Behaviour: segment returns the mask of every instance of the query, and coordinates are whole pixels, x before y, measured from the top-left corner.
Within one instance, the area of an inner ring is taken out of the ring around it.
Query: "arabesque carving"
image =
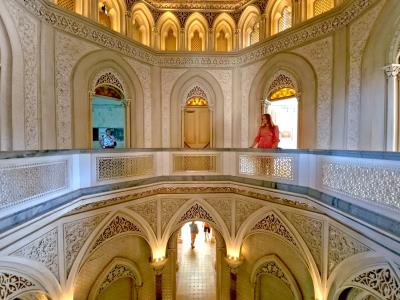
[[[260,204],[249,201],[236,199],[235,219],[235,223],[236,231],[237,232],[240,227],[250,215],[262,207],[264,207]]]
[[[36,285],[29,280],[21,276],[13,274],[6,272],[1,272],[0,275],[0,299],[13,299],[12,297],[13,295],[34,288]]]
[[[111,284],[119,279],[128,277],[134,279],[132,280],[136,281],[136,277],[135,273],[130,270],[129,268],[124,265],[120,264],[118,264],[114,266],[114,267],[108,274],[104,280],[100,285],[99,287],[98,294],[99,295]]]
[[[229,230],[231,229],[232,215],[232,211],[233,199],[221,198],[207,198],[206,200],[220,215],[224,221],[226,225]]]
[[[189,198],[165,198],[161,199],[161,224],[162,232],[164,232],[166,226],[173,216],[178,210],[188,199]]]
[[[279,266],[273,261],[267,261],[267,262],[263,264],[259,267],[258,268],[256,272],[256,277],[258,277],[266,274],[275,277],[283,282],[292,292],[293,294],[292,287],[289,280]]]
[[[155,233],[158,231],[156,231],[157,225],[157,200],[153,199],[154,200],[149,200],[142,203],[135,204],[129,207],[129,208],[137,213],[141,216],[148,222]]]
[[[216,223],[213,218],[200,204],[197,203],[193,205],[185,212],[177,223],[178,224],[183,223],[183,222],[192,220],[197,219],[207,220],[213,223]]]

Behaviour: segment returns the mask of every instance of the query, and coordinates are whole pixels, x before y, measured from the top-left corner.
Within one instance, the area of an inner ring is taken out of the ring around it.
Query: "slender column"
[[[243,46],[242,45],[241,36],[240,31],[241,33],[240,29],[235,29],[234,35],[235,41],[234,49],[237,50],[242,49]]]
[[[259,41],[263,41],[267,36],[267,15],[263,13],[260,19],[259,37]]]
[[[185,30],[184,28],[180,28],[179,37],[179,50],[183,51],[184,50],[188,50],[185,42]]]
[[[211,28],[209,28],[208,33],[208,48],[204,49],[207,51],[207,50],[210,51],[214,51],[214,30]]]
[[[399,127],[398,94],[398,82],[397,77],[400,70],[400,64],[393,64],[383,67],[387,77],[387,130],[386,151],[398,151],[399,132],[398,127]]]
[[[157,26],[154,26],[152,29],[152,35],[150,43],[150,45],[153,49],[160,50],[160,34]]]
[[[132,13],[130,11],[126,11],[125,14],[125,35],[128,37],[132,37]]]
[[[238,258],[226,257],[225,258],[226,262],[227,262],[230,269],[230,300],[236,300],[237,298],[237,274],[239,266],[244,262]]]
[[[167,261],[167,258],[163,258],[160,260],[156,260],[150,263],[152,264],[153,270],[155,273],[155,278],[156,300],[162,300],[162,275],[164,267]]]

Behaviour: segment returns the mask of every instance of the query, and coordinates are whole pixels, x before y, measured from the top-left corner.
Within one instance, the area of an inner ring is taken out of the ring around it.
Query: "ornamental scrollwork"
[[[154,232],[156,232],[157,222],[157,200],[148,200],[148,201],[141,203],[135,204],[129,208],[137,213],[141,216],[149,223],[152,228]]]
[[[108,69],[100,72],[95,76],[93,81],[92,88],[93,92],[96,88],[96,87],[104,85],[108,85],[116,87],[123,93],[125,94],[126,90],[124,81],[123,80],[119,74],[112,69]]]
[[[20,293],[36,287],[34,283],[27,279],[21,276],[13,274],[6,272],[1,272],[0,275],[0,299],[11,299],[14,294]]]
[[[123,278],[131,278],[136,281],[136,276],[134,272],[124,265],[120,264],[118,264],[114,266],[114,267],[107,275],[106,277],[100,285],[98,292],[98,296],[99,295],[110,285],[117,280]]]
[[[267,92],[265,96],[269,96],[270,95],[274,92],[280,89],[285,88],[291,88],[295,90],[297,92],[299,91],[298,88],[297,82],[290,73],[289,73],[285,71],[279,71],[279,72],[275,74],[272,78],[270,82],[268,82],[266,86],[267,88]]]
[[[177,223],[178,224],[188,221],[196,219],[200,219],[207,220],[213,223],[216,223],[213,218],[202,206],[197,203],[193,205],[182,215],[182,216]]]
[[[256,274],[256,278],[257,277],[264,275],[269,275],[275,277],[283,282],[291,291],[293,294],[292,287],[290,283],[290,282],[283,271],[282,270],[274,261],[268,261],[257,268]]]
[[[186,98],[186,99],[190,99],[195,97],[199,97],[204,99],[207,100],[207,96],[203,89],[201,87],[197,86],[194,86],[189,92]]]

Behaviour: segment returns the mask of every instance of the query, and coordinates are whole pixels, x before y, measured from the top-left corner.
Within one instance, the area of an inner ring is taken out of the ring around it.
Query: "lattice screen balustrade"
[[[327,11],[328,11],[333,8],[334,4],[333,5],[333,0],[315,0],[313,6],[314,17]]]

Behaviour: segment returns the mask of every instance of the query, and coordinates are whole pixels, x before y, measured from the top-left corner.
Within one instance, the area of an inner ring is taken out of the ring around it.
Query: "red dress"
[[[277,125],[273,126],[272,130],[270,129],[266,126],[261,126],[255,139],[255,142],[258,143],[257,148],[275,148],[277,147],[280,140],[279,139],[279,129]]]

